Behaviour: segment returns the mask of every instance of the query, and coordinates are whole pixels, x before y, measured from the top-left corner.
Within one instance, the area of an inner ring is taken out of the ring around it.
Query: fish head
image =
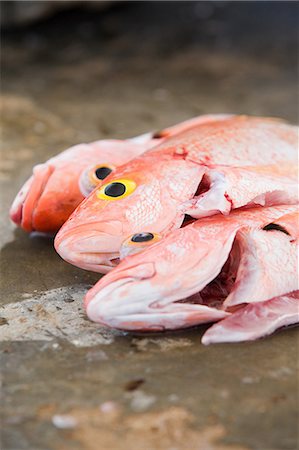
[[[74,210],[86,196],[114,170],[116,166],[120,165],[154,145],[153,140],[148,135],[139,141],[103,140],[87,144],[79,144],[50,159],[45,163],[37,165],[33,168],[33,173],[18,193],[10,209],[10,216],[11,220],[28,232],[34,231],[47,232],[56,232],[68,218]]]
[[[225,261],[232,245],[233,235],[229,234],[220,241],[209,239],[203,234],[201,239],[192,224],[174,232],[163,238],[155,236],[152,240],[156,242],[146,249],[140,244],[141,253],[130,253],[115,269],[101,279],[87,294],[85,300],[85,308],[90,319],[110,327],[124,330],[155,331],[183,328],[210,321],[218,320],[228,314],[220,308],[211,307],[211,303],[202,301],[201,297],[193,294],[201,291],[208,283],[216,277]],[[124,247],[129,247],[127,242]],[[150,233],[144,233],[145,237]],[[212,296],[211,292],[207,294]]]
[[[122,242],[130,235],[148,229],[155,233],[163,234],[174,228],[179,228],[184,218],[184,213],[179,211],[177,207],[184,199],[194,195],[198,184],[199,168],[194,164],[186,160],[175,161],[171,158],[164,155],[158,157],[150,153],[145,156],[137,158],[129,163],[118,168],[82,202],[56,236],[55,247],[62,258],[75,265],[85,269],[105,273],[118,263],[119,253]]]

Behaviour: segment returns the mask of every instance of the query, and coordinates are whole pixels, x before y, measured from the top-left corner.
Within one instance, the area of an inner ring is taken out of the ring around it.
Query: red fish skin
[[[10,210],[10,217],[13,222],[28,232],[35,231],[50,233],[57,231],[86,196],[80,185],[80,179],[84,171],[89,172],[102,165],[110,167],[114,169],[161,143],[164,139],[177,134],[192,127],[216,120],[224,120],[232,115],[219,114],[217,115],[205,115],[196,117],[166,128],[157,133],[151,132],[126,140],[109,139],[76,145],[49,159],[46,163],[40,164],[33,169],[33,174],[20,190],[13,203]],[[93,178],[92,184],[88,183],[88,194],[100,183]],[[40,179],[43,172],[43,180]]]
[[[115,170],[100,187],[105,187],[117,181],[130,180],[136,184],[136,189],[125,197],[118,199],[100,198],[97,189],[84,201],[80,205],[61,229],[55,240],[55,248],[62,258],[82,268],[104,273],[112,269],[115,256],[119,251],[120,243],[131,234],[146,230],[164,234],[181,225],[185,213],[184,204],[194,197],[202,179],[208,170],[220,165],[244,168],[256,165],[271,165],[275,163],[292,164],[297,160],[297,127],[269,119],[241,116],[234,116],[224,119],[210,121],[184,131],[167,139],[153,149]],[[233,204],[228,192],[224,192],[224,212],[228,212]],[[118,222],[118,233],[109,233],[109,225]],[[214,207],[204,215],[217,212]],[[260,188],[257,192],[258,197],[264,194]],[[281,203],[282,199],[278,196],[276,201]],[[257,178],[265,175],[254,174]],[[208,157],[210,166],[206,166]],[[238,190],[234,196],[238,198]]]

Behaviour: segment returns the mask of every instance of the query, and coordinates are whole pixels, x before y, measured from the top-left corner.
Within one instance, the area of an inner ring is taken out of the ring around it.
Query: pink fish
[[[155,233],[163,234],[180,227],[186,214],[196,218],[207,216],[220,212],[227,214],[232,209],[247,205],[272,205],[286,203],[294,203],[297,199],[297,175],[294,166],[297,160],[298,128],[276,120],[239,116],[230,116],[207,121],[167,139],[158,146],[115,170],[76,210],[57,235],[55,242],[56,251],[67,261],[84,269],[105,273],[118,263],[119,249],[126,236],[148,229]]]
[[[180,329],[208,322],[222,321],[212,327],[203,339],[204,343],[223,341],[233,341],[256,338],[274,331],[278,327],[299,321],[299,301],[291,292],[298,290],[298,210],[296,206],[262,207],[236,211],[227,216],[220,215],[198,220],[161,238],[153,233],[148,232],[131,237],[125,244],[127,257],[114,269],[100,280],[86,295],[85,304],[88,317],[92,320],[110,327],[126,330],[155,331]],[[134,252],[140,243],[141,253],[129,254],[130,241]],[[253,323],[248,323],[245,327],[246,315],[255,318]],[[147,248],[152,239],[156,242]]]
[[[161,142],[166,138],[201,123],[212,120],[214,116],[207,115],[194,118],[155,133],[150,133],[134,138],[126,140],[101,140],[86,144],[80,144],[72,147],[47,161],[34,167],[33,174],[27,181],[16,196],[10,211],[10,217],[20,227],[27,231],[56,232],[85,197],[105,178],[118,166],[125,163]]]

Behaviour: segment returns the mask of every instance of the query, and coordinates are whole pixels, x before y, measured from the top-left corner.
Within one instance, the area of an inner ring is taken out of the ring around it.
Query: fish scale
[[[203,115],[180,123],[162,130],[159,136],[152,132],[126,140],[118,140],[114,139],[94,141],[88,144],[83,143],[74,146],[49,159],[47,162],[33,168],[33,176],[28,179],[17,195],[10,209],[10,219],[26,231],[56,232],[80,203],[101,181],[94,175],[98,167],[109,165],[110,171],[161,143],[165,137],[172,136],[192,127],[213,120],[224,120],[228,115],[217,115],[213,116]],[[53,169],[49,177],[49,168]],[[43,190],[38,188],[43,184]]]
[[[117,168],[102,183],[99,190],[104,190],[113,182],[122,182],[124,195],[110,200],[106,195],[103,199],[96,189],[85,199],[72,215],[72,220],[67,221],[56,236],[55,247],[62,258],[82,268],[105,273],[118,263],[114,260],[122,242],[131,234],[148,230],[164,235],[176,228],[180,227],[186,214],[194,218],[200,218],[219,213],[229,214],[232,209],[245,206],[285,204],[297,202],[297,174],[289,175],[297,157],[297,127],[269,119],[239,116],[230,117],[205,121],[168,138],[157,146],[124,165]],[[98,256],[98,264],[88,264],[88,257],[91,247]],[[127,190],[126,182],[135,187]],[[200,190],[203,179],[204,191]],[[267,165],[268,171],[261,168]],[[278,160],[280,168],[276,170]]]

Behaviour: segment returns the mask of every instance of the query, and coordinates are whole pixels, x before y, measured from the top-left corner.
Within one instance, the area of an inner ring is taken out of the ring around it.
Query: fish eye
[[[131,194],[136,188],[136,184],[133,180],[125,179],[119,179],[103,185],[97,192],[96,194],[99,199],[110,200],[117,200],[125,197]]]
[[[120,259],[123,259],[127,256],[132,255],[138,253],[157,242],[161,240],[162,236],[158,233],[146,232],[141,232],[130,236],[123,243],[120,249]]]
[[[126,187],[124,183],[118,182],[114,182],[107,185],[107,186],[104,191],[104,192],[106,196],[115,197],[119,197],[123,195],[126,191]]]
[[[141,232],[132,235],[124,241],[123,245],[127,246],[144,247],[147,245],[151,245],[160,240],[161,239],[161,235],[157,233],[147,232]]]
[[[153,238],[154,240],[154,234],[149,232],[142,232],[144,233],[139,233],[135,234],[131,237],[131,241],[135,243],[143,242],[147,242],[152,240]]]
[[[114,166],[105,164],[98,165],[86,168],[82,173],[79,180],[79,187],[82,194],[86,197],[95,189],[95,187],[99,185],[101,181],[105,179],[115,168]]]
[[[101,181],[105,179],[115,168],[114,166],[106,164],[102,164],[93,167],[88,171],[89,179],[91,183],[94,187]]]
[[[98,180],[102,180],[106,178],[112,171],[112,168],[107,166],[102,166],[97,168],[96,167],[95,173],[94,171],[95,176]]]

